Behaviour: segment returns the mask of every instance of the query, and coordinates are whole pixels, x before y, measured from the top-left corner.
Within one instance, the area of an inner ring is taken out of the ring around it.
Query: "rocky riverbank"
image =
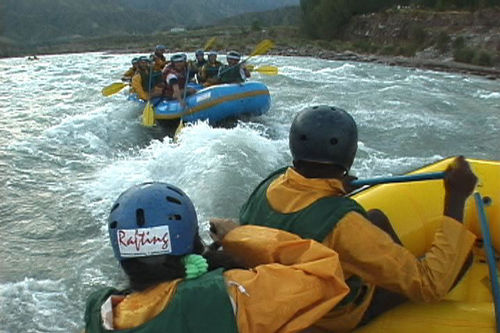
[[[406,8],[394,8],[384,12],[358,16],[354,17],[335,40],[315,40],[305,37],[300,28],[291,26],[274,26],[256,29],[243,26],[232,26],[210,27],[194,30],[187,30],[179,33],[163,32],[151,35],[118,36],[98,37],[90,39],[76,39],[71,42],[38,46],[30,50],[18,49],[16,55],[50,54],[76,52],[104,51],[129,53],[136,52],[150,53],[155,44],[166,44],[169,52],[186,51],[193,51],[201,47],[212,37],[216,37],[214,48],[221,53],[234,49],[246,54],[251,54],[255,46],[263,39],[273,39],[277,45],[268,54],[288,56],[308,56],[334,60],[381,63],[391,66],[400,66],[459,73],[466,75],[480,75],[492,80],[500,79],[500,8],[491,8],[473,12],[463,11],[444,11],[440,12]]]
[[[390,66],[398,66],[448,72],[459,73],[466,75],[474,75],[483,76],[488,79],[493,80],[500,79],[500,69],[492,67],[477,66],[454,61],[450,59],[446,60],[437,60],[425,59],[417,57],[391,56],[372,55],[360,54],[351,51],[337,52],[329,50],[314,48],[279,48],[270,52],[270,54],[288,56],[308,56],[332,60],[347,61],[368,62],[384,64]]]

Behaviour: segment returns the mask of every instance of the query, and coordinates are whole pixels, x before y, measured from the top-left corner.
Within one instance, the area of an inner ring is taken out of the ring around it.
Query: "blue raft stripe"
[[[225,102],[241,99],[253,97],[263,95],[269,95],[269,90],[256,90],[237,94],[230,95],[215,99],[211,100],[207,102],[186,110],[186,111],[182,113],[178,113],[174,115],[160,115],[156,114],[154,119],[165,120],[178,119],[186,115],[191,115],[221,104]]]

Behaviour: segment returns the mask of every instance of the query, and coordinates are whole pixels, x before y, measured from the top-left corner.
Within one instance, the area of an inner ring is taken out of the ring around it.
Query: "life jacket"
[[[204,65],[208,62],[204,59],[202,61],[198,61],[198,59],[194,59],[196,60],[191,60],[188,62],[189,68],[189,78],[190,82],[196,75],[196,77],[199,82],[200,78],[200,72],[203,66]]]
[[[162,54],[159,55],[155,53],[154,55],[155,57],[155,61],[153,70],[156,71],[162,71],[165,66],[167,63],[167,61],[164,55]]]
[[[218,77],[220,82],[223,83],[239,83],[244,82],[244,75],[239,64],[238,64],[234,66],[225,65],[220,67],[218,73]]]
[[[118,330],[122,333],[156,333],[160,332],[175,333],[205,332],[210,333],[238,333],[237,324],[225,282],[222,268],[208,272],[196,279],[183,281],[179,285],[172,299],[165,309],[149,321],[135,328]],[[108,333],[113,331],[104,329],[101,314],[101,305],[113,294],[121,293],[113,288],[104,288],[91,294],[86,304],[85,317],[86,333]]]
[[[165,78],[166,82],[165,92],[167,97],[172,98],[173,96],[173,89],[172,85],[170,85],[168,81],[169,79],[169,75],[174,75],[177,77],[178,83],[180,89],[184,89],[186,82],[186,71],[180,71],[176,70],[173,63],[172,63],[167,66],[163,72],[163,77]]]
[[[142,86],[145,92],[149,92],[152,91],[155,86],[162,81],[162,72],[158,71],[152,71],[151,74],[151,81],[150,78],[150,73],[146,71],[139,71],[141,78]]]
[[[217,61],[213,64],[208,62],[203,66],[202,70],[204,73],[205,80],[211,78],[215,77],[218,75],[219,69],[222,65],[219,61]]]
[[[349,212],[357,212],[366,217],[366,211],[355,201],[347,197],[325,197],[318,200],[302,210],[292,213],[281,213],[274,210],[269,204],[266,193],[269,186],[272,182],[286,171],[287,166],[274,172],[261,182],[253,192],[241,209],[239,219],[241,225],[251,224],[269,227],[284,230],[295,234],[307,239],[313,239],[321,243],[332,231],[341,219]],[[346,282],[352,291],[345,297],[339,305],[344,305],[354,300],[360,292],[363,282],[361,278],[357,276],[351,276]]]

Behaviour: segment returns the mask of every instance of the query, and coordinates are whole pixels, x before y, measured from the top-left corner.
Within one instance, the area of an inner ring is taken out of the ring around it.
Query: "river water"
[[[272,96],[272,108],[266,115],[248,119],[232,128],[212,128],[203,122],[186,128],[176,144],[164,138],[164,131],[160,128],[147,129],[140,125],[141,106],[127,100],[124,92],[105,98],[100,93],[101,88],[119,79],[135,54],[110,55],[101,53],[44,56],[35,62],[20,58],[0,59],[0,229],[0,332],[76,332],[83,327],[84,300],[91,291],[105,285],[124,286],[125,281],[108,243],[106,216],[115,198],[131,185],[150,180],[171,182],[185,190],[193,200],[199,214],[201,229],[206,233],[208,217],[236,217],[240,207],[255,185],[272,170],[290,163],[287,135],[293,116],[304,107],[319,104],[336,105],[352,113],[359,126],[359,150],[352,172],[361,178],[403,173],[448,156],[461,154],[473,158],[500,160],[500,83],[483,78],[371,64],[333,61],[299,57],[256,57],[252,64],[279,66],[279,76],[266,76],[255,73],[252,79],[262,81],[268,86]]]

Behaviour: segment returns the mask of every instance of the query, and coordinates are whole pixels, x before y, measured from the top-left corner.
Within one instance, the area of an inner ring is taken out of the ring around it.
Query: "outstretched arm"
[[[249,267],[255,267],[249,270],[236,269],[225,272],[230,294],[236,305],[237,322],[239,332],[298,332],[310,326],[327,313],[342,300],[349,290],[345,283],[337,253],[312,240],[304,240],[295,235],[279,230],[256,226],[241,226],[232,230],[224,237],[223,246],[225,251],[245,260]]]

